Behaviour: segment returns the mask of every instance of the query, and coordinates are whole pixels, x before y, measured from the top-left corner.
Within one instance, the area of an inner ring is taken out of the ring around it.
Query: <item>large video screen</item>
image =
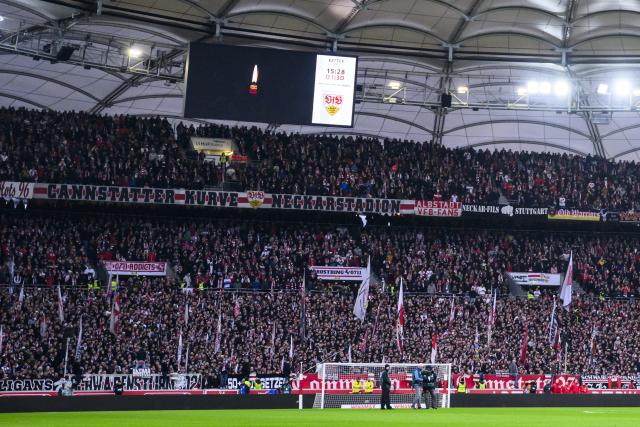
[[[186,73],[186,88],[184,110],[184,117],[283,124],[337,126],[352,127],[353,119],[357,58],[353,57],[272,49],[254,48],[196,43],[191,43]]]

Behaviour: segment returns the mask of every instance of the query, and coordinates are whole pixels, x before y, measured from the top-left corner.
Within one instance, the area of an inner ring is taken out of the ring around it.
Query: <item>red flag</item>
[[[240,315],[240,306],[237,300],[238,299],[235,299],[234,308],[234,319],[237,319]]]
[[[451,297],[451,305],[449,323],[449,329],[453,329],[452,328],[455,322],[455,297]]]
[[[366,350],[368,338],[368,331],[366,331],[361,340],[358,346],[358,350],[361,352],[363,352]]]
[[[522,344],[521,347],[520,355],[520,359],[519,361],[521,365],[527,364],[526,363],[527,354],[528,340],[528,326],[525,326],[525,327]]]
[[[572,301],[572,288],[573,266],[573,260],[572,253],[571,251],[569,262],[567,269],[561,289],[560,298],[563,302],[563,307],[568,311],[570,310],[570,306]]]
[[[430,360],[432,364],[435,364],[437,353],[437,342],[438,338],[437,334],[434,334],[432,339],[431,354],[431,358]]]
[[[404,351],[404,338],[403,334],[404,320],[403,294],[403,281],[401,277],[400,290],[398,300],[397,310],[398,314],[397,333],[397,344],[401,355]]]
[[[57,299],[58,313],[59,320],[62,324],[64,321],[64,310],[63,301],[61,293],[60,285],[58,285],[57,288],[57,293],[58,301]]]
[[[110,332],[115,335],[119,334],[120,328],[120,317],[121,303],[120,292],[116,290],[113,299],[111,316],[110,321]]]

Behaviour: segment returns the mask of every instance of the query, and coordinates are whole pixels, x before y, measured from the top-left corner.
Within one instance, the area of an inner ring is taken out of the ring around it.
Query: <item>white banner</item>
[[[110,275],[121,275],[125,276],[129,275],[150,276],[166,276],[166,262],[158,262],[114,261],[103,261],[105,268]]]
[[[531,272],[509,272],[507,273],[516,284],[523,286],[561,286],[562,282],[562,274],[554,274]]]
[[[197,137],[191,137],[191,144],[193,149],[198,152],[204,152],[207,154],[214,154],[218,155],[231,153],[235,151],[235,148],[233,144],[232,140],[228,139],[217,138]]]
[[[335,281],[362,281],[366,271],[366,267],[344,267],[322,266],[310,266],[309,268],[316,273],[318,280]]]
[[[34,183],[19,182],[5,181],[0,181],[0,197],[7,199],[11,198],[20,199],[32,199],[33,193]]]

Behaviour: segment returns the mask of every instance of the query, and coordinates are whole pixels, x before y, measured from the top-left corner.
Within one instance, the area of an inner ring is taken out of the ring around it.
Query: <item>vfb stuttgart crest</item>
[[[262,191],[248,191],[247,194],[248,202],[252,208],[256,209],[261,207],[264,201],[265,193]]]
[[[326,110],[330,116],[334,116],[340,109],[342,105],[343,101],[343,95],[325,94],[324,97],[324,105]]]

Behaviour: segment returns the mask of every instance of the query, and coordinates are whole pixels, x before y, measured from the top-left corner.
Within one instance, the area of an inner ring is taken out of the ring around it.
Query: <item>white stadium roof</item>
[[[330,49],[359,56],[358,82],[362,87],[353,130],[282,126],[289,131],[347,133],[417,140],[437,140],[446,145],[594,154],[622,160],[640,160],[640,76],[640,0],[627,0],[103,0],[0,0],[0,106],[21,106],[59,110],[81,110],[99,113],[180,116],[182,111],[184,56],[189,40],[309,50]],[[66,61],[50,61],[61,46],[73,46],[73,55]],[[454,92],[452,109],[439,108],[439,97],[442,92]],[[140,49],[140,58],[130,58],[128,48]]]

